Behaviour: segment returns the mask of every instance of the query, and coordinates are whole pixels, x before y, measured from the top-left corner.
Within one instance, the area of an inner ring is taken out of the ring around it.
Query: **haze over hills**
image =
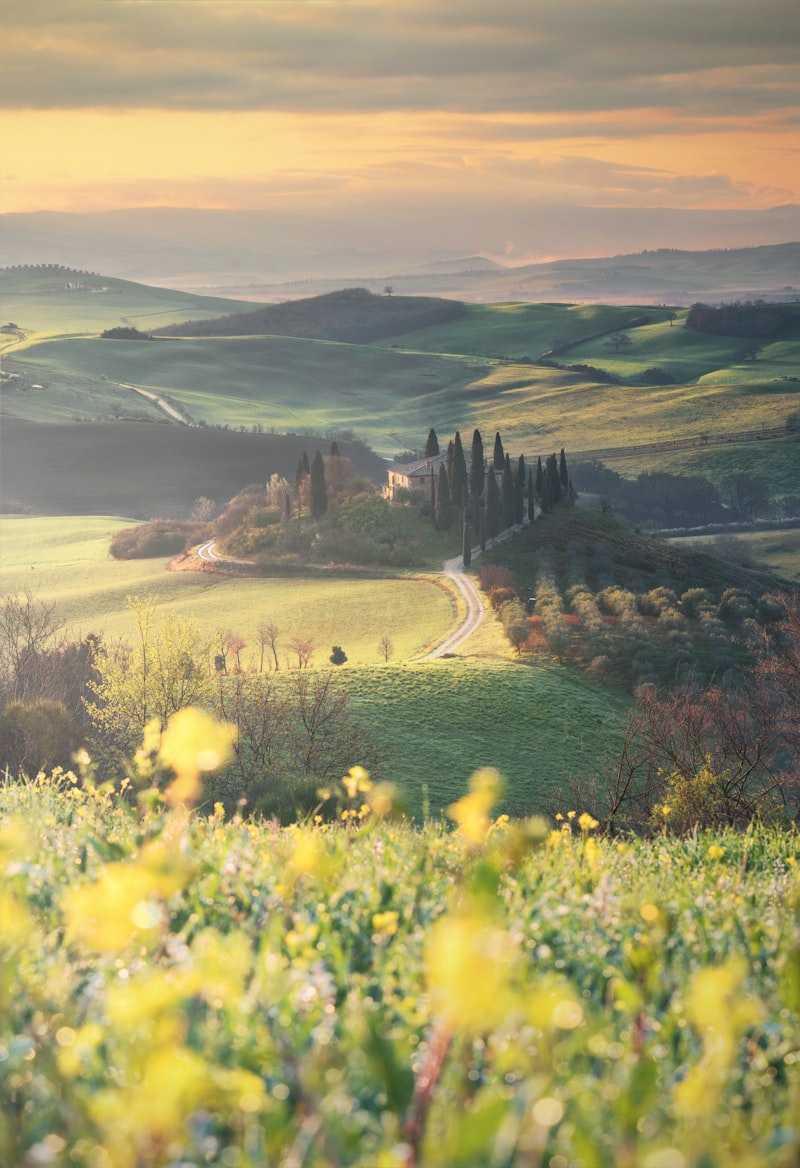
[[[800,206],[791,204],[764,210],[718,210],[541,206],[512,210],[499,221],[477,206],[471,218],[451,224],[446,206],[421,223],[413,208],[396,207],[391,216],[366,223],[356,214],[333,217],[306,214],[151,207],[98,213],[14,212],[1,216],[2,264],[55,263],[101,271],[105,274],[195,291],[201,289],[258,299],[286,299],[288,295],[305,295],[308,281],[386,281],[411,276],[404,292],[454,295],[463,299],[539,298],[558,286],[560,274],[547,281],[529,286],[527,264],[633,254],[644,249],[751,248],[800,240]],[[587,299],[605,299],[618,293],[630,297],[634,293],[594,279],[580,293]],[[657,296],[663,289],[640,280],[635,294]],[[745,284],[746,292],[770,288],[773,282],[766,271],[758,285]],[[494,273],[499,283],[486,282]],[[781,278],[778,285],[796,282]]]

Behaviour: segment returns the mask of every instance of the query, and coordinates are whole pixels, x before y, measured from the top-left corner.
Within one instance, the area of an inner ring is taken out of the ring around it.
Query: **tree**
[[[750,342],[735,353],[735,357],[742,362],[750,362],[755,363],[763,348],[763,346],[755,342]]]
[[[473,499],[480,499],[483,494],[485,474],[483,445],[480,431],[476,428],[473,433],[469,477],[469,485]]]
[[[535,492],[537,497],[541,499],[543,492],[543,480],[544,482],[543,467],[540,455],[537,459],[537,464],[535,486]]]
[[[493,541],[498,535],[500,528],[500,500],[495,473],[491,468],[486,479],[485,502],[485,537]]]
[[[290,648],[297,657],[297,667],[299,671],[307,668],[310,662],[314,652],[314,645],[311,639],[301,635],[297,635],[290,639],[289,644]]]
[[[762,478],[741,472],[727,477],[721,482],[721,493],[723,498],[735,512],[737,516],[746,522],[751,522],[757,516],[764,517],[769,510],[771,502],[768,484]]]
[[[20,593],[6,597],[0,605],[0,685],[9,698],[21,700],[31,697],[54,697],[47,690],[47,654],[63,644],[63,625],[57,613],[55,604],[43,601],[29,588],[24,588]]]
[[[199,496],[194,503],[190,515],[191,521],[204,523],[208,522],[213,518],[216,511],[216,504],[210,499],[204,496]]]
[[[440,453],[438,439],[435,431],[432,427],[429,432],[424,451],[423,457],[427,459],[435,457]]]
[[[279,670],[279,660],[277,648],[279,629],[277,625],[273,622],[260,622],[257,629],[261,651],[260,665],[259,672],[263,672],[264,654],[264,650],[268,646],[272,652],[275,670]]]
[[[329,453],[331,457],[339,457],[340,453],[338,443],[334,438],[331,443],[330,449]]]
[[[533,473],[530,469],[528,472],[527,491],[527,510],[529,522],[533,523],[535,519],[535,503],[534,484]]]
[[[505,456],[501,437],[498,430],[495,438],[493,456],[493,466],[495,470],[502,471],[505,464]]]
[[[310,470],[310,502],[311,516],[318,521],[326,512],[328,508],[328,501],[324,462],[319,451],[316,451]]]
[[[443,532],[448,531],[453,524],[453,509],[446,467],[442,464],[439,469],[436,491],[435,510],[436,527]]]
[[[209,644],[201,639],[198,626],[190,620],[171,614],[156,622],[157,600],[151,595],[129,597],[128,606],[134,614],[136,630],[133,646],[121,641],[111,646],[98,644],[93,659],[96,679],[88,684],[93,698],[85,703],[102,761],[117,769],[121,756],[129,756],[140,743],[143,728],[155,719],[163,726],[172,714],[187,706],[209,706],[213,689]]]
[[[345,663],[348,658],[342,647],[334,644],[329,660],[334,666],[339,666]]]
[[[557,455],[553,454],[547,457],[544,472],[550,504],[554,505],[560,501],[562,496],[560,476],[556,456]]]
[[[467,474],[466,463],[461,440],[460,433],[456,430],[453,446],[454,447],[450,483],[451,499],[462,508],[463,499],[467,486]]]
[[[513,484],[514,490],[514,522],[517,527],[521,527],[525,518],[525,481],[518,476],[514,476],[514,480]]]
[[[633,342],[628,334],[623,332],[616,332],[611,335],[605,343],[605,347],[609,348],[618,356],[623,349],[633,346]]]
[[[384,662],[388,662],[394,652],[394,644],[388,635],[384,634],[381,638],[378,645],[378,652]]]
[[[569,485],[569,478],[566,457],[564,448],[562,447],[560,452],[559,463],[559,476],[562,494],[566,495]]]
[[[516,512],[514,483],[509,454],[506,454],[505,458],[502,481],[501,496],[502,528],[509,529],[514,525]]]
[[[471,562],[471,527],[468,516],[465,512],[463,519],[462,528],[462,556],[463,564],[465,568],[469,567]]]

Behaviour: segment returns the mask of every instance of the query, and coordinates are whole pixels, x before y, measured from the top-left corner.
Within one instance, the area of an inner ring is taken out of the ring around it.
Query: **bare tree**
[[[266,647],[269,647],[273,655],[275,671],[279,669],[278,645],[279,629],[277,625],[273,622],[261,622],[258,626],[258,632],[260,647],[260,667],[259,671],[263,672],[264,655]]]
[[[190,516],[192,521],[201,522],[208,522],[213,519],[217,509],[216,505],[214,501],[204,496],[200,496],[194,502]]]
[[[384,662],[388,662],[394,652],[394,644],[388,635],[384,634],[381,638],[378,645],[378,653],[383,658]]]
[[[292,638],[289,643],[290,648],[297,658],[297,668],[301,670],[307,668],[313,655],[314,649],[314,643],[308,638],[304,638],[301,634]]]
[[[57,615],[55,603],[42,601],[31,588],[25,588],[20,593],[7,597],[0,605],[0,683],[10,698],[24,700],[31,696],[48,696],[43,669],[50,672],[46,660],[49,651],[62,647],[65,642],[62,622]]]

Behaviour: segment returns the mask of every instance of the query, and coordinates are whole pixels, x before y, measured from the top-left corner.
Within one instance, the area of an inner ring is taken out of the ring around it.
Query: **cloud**
[[[385,110],[544,113],[647,108],[689,111],[695,116],[751,114],[756,109],[800,108],[796,52],[800,37],[800,6],[793,0],[671,0],[671,4],[634,0],[442,0],[338,0],[332,3],[236,0],[99,3],[94,0],[43,0],[35,5],[12,0],[4,8],[5,58],[0,85],[0,99],[7,108],[105,108],[373,112]]]

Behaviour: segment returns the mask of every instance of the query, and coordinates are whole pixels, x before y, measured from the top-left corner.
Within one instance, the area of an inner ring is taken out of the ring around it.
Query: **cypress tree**
[[[424,451],[423,457],[426,459],[434,457],[439,454],[439,445],[437,436],[434,429],[430,428]]]
[[[563,446],[560,451],[559,470],[559,475],[562,494],[566,495],[569,485],[569,478],[565,453]]]
[[[431,469],[430,486],[430,513],[432,522],[434,527],[437,527],[436,512],[436,479],[433,469]]]
[[[469,567],[471,562],[471,530],[469,520],[465,512],[462,527],[462,556],[464,567]]]
[[[486,542],[487,538],[486,527],[486,513],[484,508],[481,508],[480,512],[479,527],[479,544],[482,552],[486,552]]]
[[[502,487],[502,529],[508,529],[512,527],[515,521],[515,500],[513,476],[511,468],[510,457],[506,454],[503,472]]]
[[[545,473],[545,480],[547,484],[551,505],[554,505],[560,501],[561,497],[561,485],[556,455],[552,454],[546,458]]]
[[[514,519],[517,526],[521,526],[523,522],[525,514],[525,475],[518,472],[514,478]]]
[[[527,483],[527,506],[529,523],[533,523],[535,518],[535,507],[534,484],[533,472],[529,469]]]
[[[452,488],[453,467],[455,454],[455,445],[453,440],[451,439],[448,445],[446,456],[446,468],[449,481]]]
[[[436,493],[435,514],[438,529],[444,532],[451,528],[453,520],[453,509],[446,467],[442,464],[439,470]]]
[[[483,493],[485,473],[484,468],[484,458],[483,445],[480,431],[476,428],[473,434],[469,475],[470,490],[474,499],[480,499]]]
[[[310,505],[312,517],[318,520],[326,513],[328,506],[327,490],[324,464],[321,454],[317,451],[311,464],[310,471]]]
[[[541,499],[543,492],[543,469],[541,457],[539,456],[537,460],[537,465],[535,487],[536,496]]]
[[[330,452],[330,456],[335,457],[339,457],[340,453],[337,441],[335,439],[331,441]]]
[[[485,500],[485,536],[492,540],[498,535],[500,528],[500,502],[495,473],[491,469],[486,479]]]
[[[499,431],[497,431],[495,439],[493,457],[493,463],[494,469],[501,471],[504,469],[505,457],[502,443]]]
[[[453,446],[454,448],[452,466],[450,473],[450,481],[451,497],[454,502],[463,507],[462,496],[466,493],[467,481],[466,463],[459,431],[455,435]]]

